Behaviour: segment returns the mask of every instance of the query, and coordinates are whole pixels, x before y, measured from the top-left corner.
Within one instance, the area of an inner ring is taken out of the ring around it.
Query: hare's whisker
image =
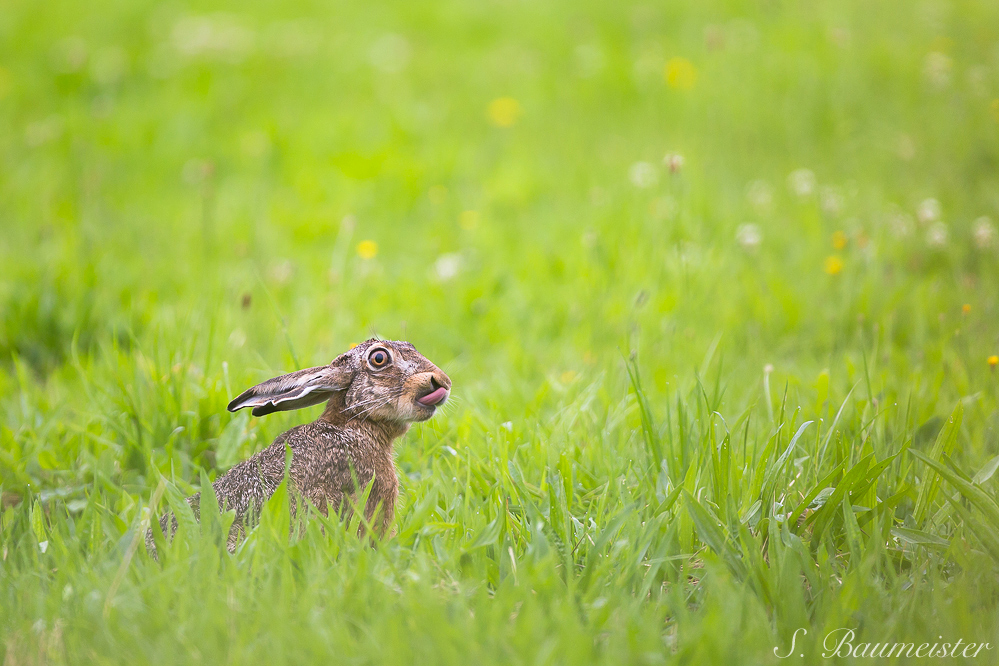
[[[383,399],[377,404],[371,406],[351,416],[349,420],[353,420],[360,417],[364,416],[369,415],[374,411],[390,403],[394,399],[393,397],[389,397]]]

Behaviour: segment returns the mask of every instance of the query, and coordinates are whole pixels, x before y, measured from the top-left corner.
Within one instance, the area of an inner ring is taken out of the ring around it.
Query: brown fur
[[[237,515],[229,535],[228,548],[234,550],[261,507],[284,479],[286,443],[291,450],[290,481],[294,492],[326,515],[330,509],[341,515],[348,514],[358,492],[371,485],[364,516],[379,534],[385,534],[392,521],[399,487],[393,456],[393,441],[408,431],[410,424],[430,418],[450,393],[451,380],[407,342],[369,340],[336,358],[332,363],[271,379],[244,392],[229,405],[230,411],[252,406],[255,416],[308,406],[326,400],[328,405],[318,420],[285,431],[270,446],[232,468],[212,484],[222,511],[234,510]],[[388,351],[392,359],[384,368],[372,368],[368,359],[380,347]],[[446,396],[435,406],[421,405],[418,399],[443,386]],[[168,514],[161,519],[161,530],[172,536],[178,521]],[[199,513],[200,494],[187,498],[197,517]],[[151,530],[146,536],[147,547],[155,553]]]

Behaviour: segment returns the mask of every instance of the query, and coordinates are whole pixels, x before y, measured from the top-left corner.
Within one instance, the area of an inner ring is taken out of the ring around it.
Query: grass
[[[346,662],[513,663],[779,663],[794,643],[807,664],[821,660],[828,631],[852,627],[861,642],[999,642],[998,370],[987,359],[998,352],[999,70],[995,3],[732,2],[651,4],[578,2],[185,4],[12,2],[0,6],[0,647],[5,664]],[[456,397],[444,414],[412,430],[396,447],[402,487],[394,535],[371,547],[348,528],[313,515],[289,539],[288,496],[280,491],[234,556],[221,547],[226,515],[184,527],[157,563],[135,539],[144,522],[320,409],[256,419],[224,411],[232,395],[274,374],[324,362],[371,334],[409,340],[453,377]]]

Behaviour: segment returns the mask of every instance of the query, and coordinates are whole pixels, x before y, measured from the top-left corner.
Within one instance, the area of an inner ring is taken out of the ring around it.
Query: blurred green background
[[[699,660],[764,661],[799,627],[866,626],[872,639],[932,637],[946,629],[972,640],[998,637],[993,607],[999,524],[966,496],[967,518],[945,498],[955,491],[901,450],[912,445],[974,477],[994,503],[999,340],[999,5],[985,0],[897,2],[534,2],[36,3],[13,0],[0,6],[0,477],[3,492],[2,647],[9,663],[300,659],[336,654],[362,664],[419,652],[437,661],[539,663]],[[403,489],[397,537],[375,550],[330,529],[293,541],[260,537],[232,559],[194,537],[159,564],[128,546],[161,475],[179,497],[320,410],[253,419],[223,409],[241,389],[279,373],[325,362],[370,335],[411,341],[455,381],[453,406],[397,444]],[[799,568],[789,574],[772,542],[789,508],[830,486],[871,453],[872,489],[855,486],[842,507],[860,507],[861,538],[835,504],[827,534],[779,539]],[[700,520],[706,514],[730,528],[722,541]],[[954,433],[940,428],[957,404],[964,414]],[[813,428],[778,460],[799,424]]]

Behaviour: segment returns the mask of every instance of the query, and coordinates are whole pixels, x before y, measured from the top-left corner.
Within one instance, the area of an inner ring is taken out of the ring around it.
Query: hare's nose
[[[450,391],[451,385],[450,378],[442,372],[438,370],[431,375],[431,386],[434,391],[440,387]]]
[[[448,398],[450,386],[450,380],[443,372],[438,371],[430,373],[430,382],[429,392],[416,400],[423,405],[434,407],[442,403]]]

